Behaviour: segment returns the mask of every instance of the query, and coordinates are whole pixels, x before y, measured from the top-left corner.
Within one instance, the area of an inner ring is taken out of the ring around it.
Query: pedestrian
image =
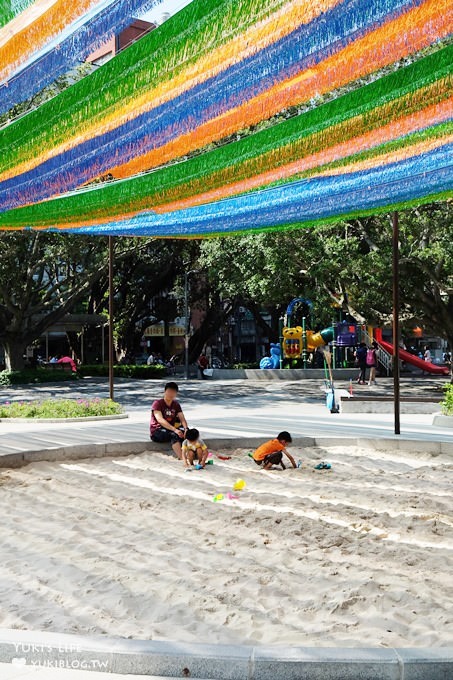
[[[427,344],[424,348],[424,351],[423,358],[425,362],[430,362],[432,361],[432,357],[429,346]]]
[[[367,367],[370,369],[368,385],[371,386],[376,385],[376,382],[377,356],[378,345],[376,341],[373,341],[371,346],[367,349],[366,361]]]
[[[360,370],[359,375],[357,382],[359,384],[366,384],[367,357],[367,348],[365,343],[361,342],[357,348],[355,355],[356,360],[358,366]]]
[[[205,354],[201,353],[198,359],[197,365],[200,372],[200,375],[202,379],[207,379],[207,377],[204,372],[208,367],[209,366],[209,362]]]
[[[76,364],[73,358],[67,355],[64,356],[58,359],[57,363],[60,364],[65,364],[70,366],[71,371],[75,373],[77,370]]]
[[[176,375],[176,358],[177,358],[175,354],[173,354],[170,358],[166,364],[167,366],[168,371],[170,375]]]
[[[176,399],[179,390],[178,385],[174,382],[169,382],[165,385],[163,398],[154,401],[151,408],[150,436],[153,442],[170,442],[173,450],[178,459],[182,459],[182,454],[181,443],[184,439],[188,425],[180,404]]]
[[[151,351],[149,354],[146,362],[148,366],[153,364],[154,362],[154,357]]]

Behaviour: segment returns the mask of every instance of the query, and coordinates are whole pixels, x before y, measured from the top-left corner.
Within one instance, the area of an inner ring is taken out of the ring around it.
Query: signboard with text
[[[163,337],[165,334],[165,330],[163,322],[162,324],[155,324],[147,327],[144,332],[143,335],[149,337]]]

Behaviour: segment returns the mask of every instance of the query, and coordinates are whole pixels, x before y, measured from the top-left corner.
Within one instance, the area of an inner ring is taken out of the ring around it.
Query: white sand
[[[0,567],[0,627],[4,627],[190,641],[286,644],[296,645],[433,646],[453,644],[453,528],[451,490],[452,459],[445,456],[375,452],[337,447],[324,451],[313,449],[294,453],[305,461],[302,469],[264,473],[242,452],[235,452],[232,461],[219,461],[205,471],[185,473],[180,462],[160,454],[145,453],[138,456],[67,463],[37,463],[21,469],[1,472],[2,561]],[[211,502],[214,494],[228,491],[239,476],[248,483],[239,501]],[[312,466],[322,458],[332,462],[332,471],[315,471]]]

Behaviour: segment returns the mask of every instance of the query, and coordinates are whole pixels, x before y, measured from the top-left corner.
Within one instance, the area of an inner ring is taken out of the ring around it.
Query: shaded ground
[[[181,398],[186,404],[199,403],[202,398],[204,403],[218,402],[219,398],[233,406],[257,404],[262,397],[267,403],[271,395],[274,402],[305,403],[318,403],[320,392],[323,381],[318,379],[308,379],[303,381],[293,382],[254,382],[246,380],[210,381],[193,380],[189,381],[179,380]],[[106,379],[85,379],[72,383],[63,383],[21,386],[0,387],[0,401],[40,398],[52,396],[77,398],[93,396],[108,397],[108,384]],[[115,384],[115,398],[129,410],[142,409],[160,392],[165,381],[116,379]],[[448,381],[443,377],[402,377],[401,382],[401,397],[421,397],[437,399],[443,394],[442,387]],[[380,378],[376,387],[360,386],[353,383],[354,396],[393,396],[393,378]],[[349,389],[349,382],[338,381],[337,386]]]

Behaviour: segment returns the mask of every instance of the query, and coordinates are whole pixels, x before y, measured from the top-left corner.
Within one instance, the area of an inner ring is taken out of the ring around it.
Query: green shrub
[[[122,406],[116,402],[109,399],[91,398],[93,399],[46,399],[46,400],[7,402],[0,404],[0,418],[68,418],[94,416],[117,415],[123,412]]]
[[[5,370],[0,372],[0,385],[6,386],[16,384],[38,383],[53,382],[68,381],[77,380],[79,376],[71,371],[56,369],[51,370],[40,368],[34,369],[26,369],[18,371],[7,371]]]
[[[445,415],[453,415],[453,384],[448,384],[444,386],[445,396],[444,400],[441,403],[442,413]]]
[[[166,375],[167,371],[166,367],[157,365],[156,366],[152,365],[151,366],[143,365],[139,366],[135,365],[114,365],[114,373],[115,377],[146,379],[162,378]],[[108,365],[97,364],[93,365],[83,365],[79,367],[78,371],[80,375],[85,376],[105,377],[108,376],[109,369]]]

